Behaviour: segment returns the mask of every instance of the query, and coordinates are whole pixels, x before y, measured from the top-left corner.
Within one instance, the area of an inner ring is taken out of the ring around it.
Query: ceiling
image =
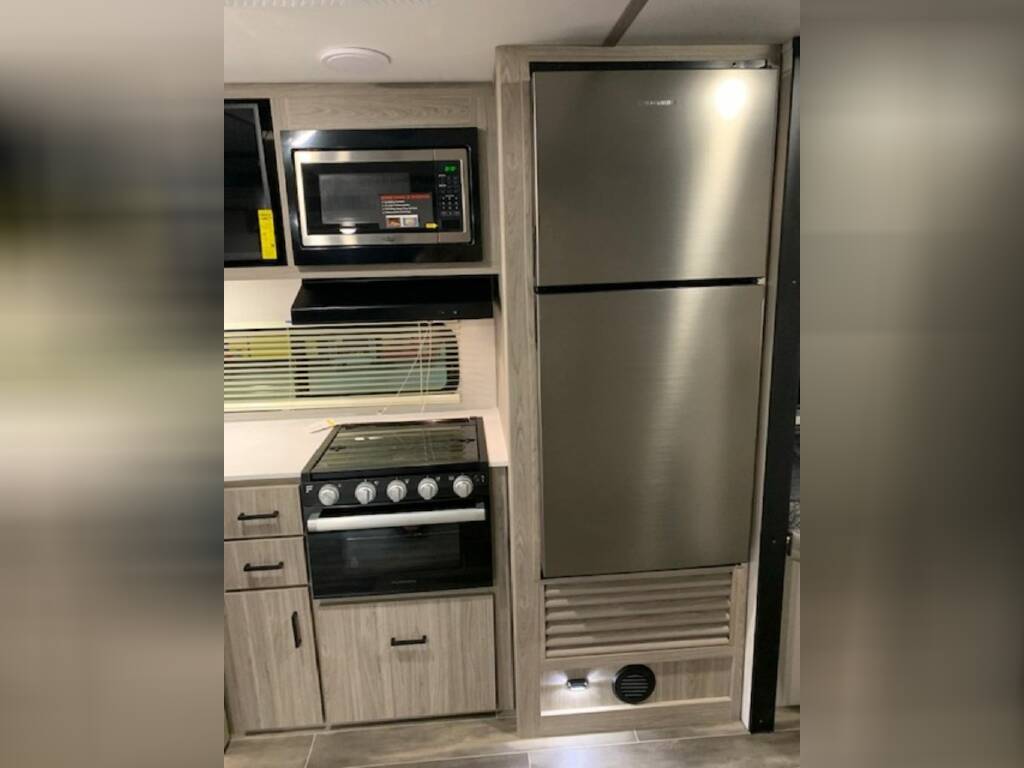
[[[781,43],[799,35],[800,0],[649,0],[620,40],[619,45],[638,45],[700,43]]]
[[[224,82],[329,82],[363,80],[382,82],[487,81],[493,78],[494,48],[505,44],[602,44],[630,0],[225,0],[224,17]],[[798,33],[799,0],[649,0],[619,44],[707,42],[783,42]],[[348,76],[323,66],[318,59],[325,50],[343,45],[380,49],[392,57],[392,63],[381,71]]]

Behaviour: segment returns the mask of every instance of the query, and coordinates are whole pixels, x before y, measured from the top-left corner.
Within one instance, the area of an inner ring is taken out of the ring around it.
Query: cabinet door
[[[478,595],[430,599],[357,604],[318,604],[317,625],[326,719],[333,724],[495,711],[494,617],[491,595]]]
[[[234,729],[238,732],[315,725],[323,722],[308,591],[303,588],[225,594],[225,665],[228,699]]]
[[[391,672],[386,651],[377,603],[331,604],[319,603],[316,608],[317,622],[317,640],[319,648],[326,720],[332,724],[386,720],[394,718],[394,705],[391,693]]]
[[[382,622],[389,655],[395,715],[399,719],[490,711],[495,710],[495,676],[492,598],[488,595],[408,602],[399,610],[386,610]]]

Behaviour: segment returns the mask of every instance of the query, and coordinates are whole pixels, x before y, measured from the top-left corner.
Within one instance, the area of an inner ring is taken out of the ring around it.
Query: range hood
[[[496,276],[476,276],[389,278],[363,278],[303,280],[291,308],[292,324],[430,321],[489,318],[493,316],[493,303],[496,292]]]

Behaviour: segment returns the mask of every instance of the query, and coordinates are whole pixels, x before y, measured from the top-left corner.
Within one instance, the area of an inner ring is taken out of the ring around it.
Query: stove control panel
[[[416,504],[421,506],[426,502],[489,501],[488,474],[484,471],[464,471],[448,473],[429,473],[398,476],[392,475],[303,483],[300,488],[304,507],[390,507]]]

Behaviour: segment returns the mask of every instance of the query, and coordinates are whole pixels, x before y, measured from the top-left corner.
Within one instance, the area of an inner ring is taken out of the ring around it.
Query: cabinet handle
[[[279,517],[279,510],[272,511],[274,512],[262,514],[252,514],[240,513],[237,517],[237,521],[245,521],[256,520],[273,519]]]
[[[278,563],[266,565],[255,565],[250,563],[246,563],[243,568],[243,572],[281,570],[284,566],[284,561],[279,561]]]
[[[413,639],[399,640],[392,636],[389,644],[393,647],[401,646],[418,645],[426,644],[428,640],[427,636],[424,635],[417,639]]]
[[[292,613],[291,622],[295,648],[301,647],[302,641],[299,624],[299,616],[297,611]]]

